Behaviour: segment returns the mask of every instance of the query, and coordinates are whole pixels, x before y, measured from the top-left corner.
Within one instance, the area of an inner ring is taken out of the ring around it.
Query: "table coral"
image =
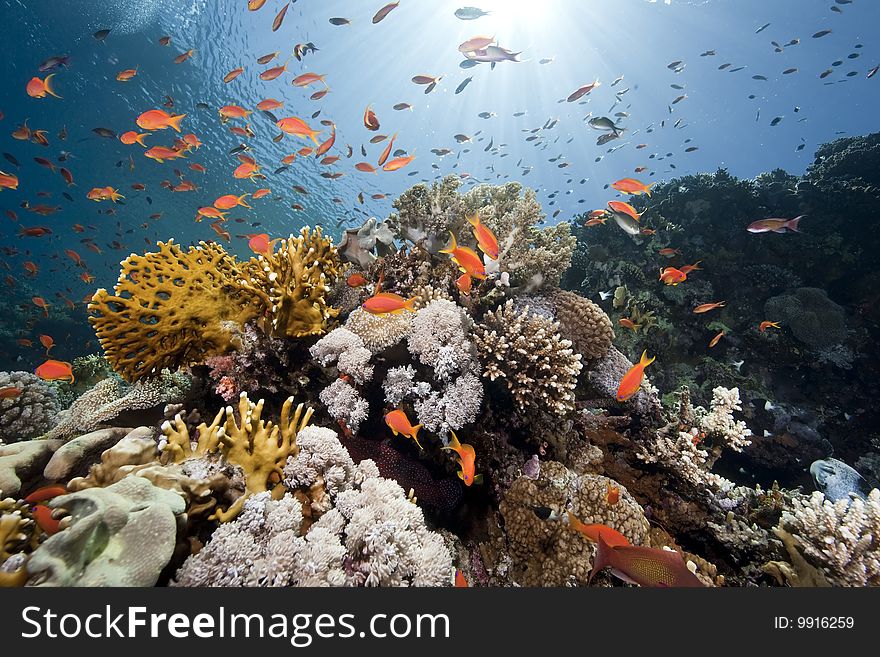
[[[218,245],[203,242],[184,251],[171,240],[158,243],[158,251],[140,255],[132,254],[121,263],[121,274],[112,294],[102,287],[95,293],[89,305],[90,321],[113,369],[130,382],[157,374],[163,368],[176,369],[190,364],[203,362],[206,357],[227,352],[235,348],[237,328],[258,315],[260,308],[256,298],[241,285],[242,271],[238,262]]]
[[[58,395],[55,387],[43,381],[33,374],[22,371],[0,372],[0,389],[16,388],[21,390],[20,394],[0,399],[0,443],[10,443],[35,438],[52,428],[57,421],[57,414],[59,410]]]
[[[487,314],[474,330],[474,341],[484,367],[483,376],[491,380],[502,379],[510,392],[517,408],[521,412],[531,407],[542,408],[558,414],[563,414],[574,408],[574,392],[577,377],[582,368],[580,355],[573,352],[570,341],[560,337],[558,324],[538,315],[529,313],[527,308],[520,312],[515,311],[511,300]]]
[[[324,237],[320,227],[313,229],[303,227],[299,236],[281,239],[275,249],[246,263],[244,276],[249,288],[269,314],[267,331],[274,337],[296,338],[324,334],[340,311],[326,303],[330,286],[339,274],[341,264],[337,251],[330,238]]]
[[[239,466],[244,470],[246,481],[246,492],[228,510],[215,514],[222,522],[235,517],[248,497],[267,490],[279,497],[284,492],[280,482],[282,469],[288,457],[297,453],[296,434],[309,423],[313,410],[299,403],[294,410],[292,397],[285,399],[278,424],[261,419],[265,400],[261,399],[255,404],[249,400],[246,393],[241,393],[238,408],[240,421],[236,421],[234,409],[230,405],[220,410],[209,426],[203,422],[198,426],[196,440],[192,441],[186,423],[179,416],[163,423],[162,430],[167,440],[164,449],[167,460],[177,463],[191,457],[198,457],[219,452],[226,462]]]

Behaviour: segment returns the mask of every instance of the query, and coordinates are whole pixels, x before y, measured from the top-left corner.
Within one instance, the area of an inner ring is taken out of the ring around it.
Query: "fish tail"
[[[57,98],[63,98],[55,93],[50,84],[50,79],[55,76],[54,72],[45,78],[43,82],[44,90],[51,95]]]
[[[418,424],[412,427],[412,437],[415,442],[419,448],[419,449],[424,451],[424,448],[420,444],[418,440],[418,431],[422,428],[423,424]]]
[[[419,298],[418,296],[414,296],[404,302],[403,308],[412,312],[416,312],[414,305]]]
[[[238,197],[238,203],[240,206],[252,209],[252,207],[246,203],[245,204],[244,199],[250,194],[246,193]]]
[[[646,186],[645,193],[648,197],[651,197],[651,187],[656,184],[656,182],[652,182]]]
[[[655,361],[656,357],[647,358],[647,351],[645,350],[642,355],[640,359],[639,363],[643,368],[646,367]]]
[[[182,114],[180,115],[172,116],[167,122],[169,126],[173,128],[177,133],[181,132],[180,122],[187,114]]]
[[[461,448],[461,444],[453,430],[449,430],[452,437],[449,444],[447,448],[458,452]]]
[[[466,216],[466,220],[475,228],[479,227],[480,223],[480,219],[479,212],[477,212],[472,215]]]
[[[322,133],[319,131],[310,131],[309,136],[315,144],[316,146],[320,146],[319,142],[317,140],[316,135],[320,135]]]
[[[593,568],[588,581],[591,582],[595,575],[609,565],[610,548],[600,534],[597,538],[597,548],[593,563]]]
[[[139,134],[135,139],[135,141],[143,147],[147,147],[143,140],[151,133],[142,133],[144,134]]]
[[[802,215],[790,220],[785,223],[785,227],[790,230],[794,232],[800,232],[798,229],[798,225],[801,219],[808,215]]]
[[[446,249],[442,249],[438,252],[446,254],[452,254],[457,247],[457,242],[454,234],[450,230],[450,235],[451,241],[449,245]]]

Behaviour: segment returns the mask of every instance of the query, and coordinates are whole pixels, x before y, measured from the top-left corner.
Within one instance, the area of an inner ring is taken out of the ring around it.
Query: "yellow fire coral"
[[[89,305],[90,321],[113,369],[130,382],[158,373],[163,368],[175,369],[193,363],[201,362],[208,356],[226,353],[237,345],[235,327],[257,316],[261,310],[257,300],[241,283],[242,272],[239,263],[218,245],[203,242],[185,252],[170,240],[158,243],[158,251],[139,255],[133,254],[121,263],[121,272],[113,294],[102,288],[94,294]]]
[[[330,287],[339,274],[341,265],[337,251],[330,238],[323,237],[320,226],[312,230],[304,226],[299,236],[280,240],[278,249],[247,262],[245,276],[254,294],[258,296],[268,310],[271,323],[267,330],[275,337],[295,338],[323,334],[328,330],[330,322],[341,312],[330,306],[325,299]]]
[[[246,393],[241,393],[238,407],[241,424],[236,423],[233,407],[229,406],[219,411],[210,426],[203,422],[197,429],[197,439],[192,441],[185,423],[178,415],[173,422],[164,422],[162,429],[168,441],[163,451],[169,461],[180,462],[186,459],[220,453],[227,462],[242,467],[247,482],[245,492],[227,511],[217,511],[214,517],[225,522],[238,514],[247,498],[256,493],[270,491],[276,500],[284,494],[284,486],[280,483],[283,468],[289,456],[295,456],[298,452],[295,440],[297,434],[308,425],[313,409],[300,403],[293,409],[293,397],[289,397],[283,404],[278,425],[260,419],[265,401],[261,399],[255,404],[249,400]]]

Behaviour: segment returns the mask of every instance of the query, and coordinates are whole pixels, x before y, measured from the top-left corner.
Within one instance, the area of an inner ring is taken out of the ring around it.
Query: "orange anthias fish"
[[[171,160],[186,157],[184,153],[170,148],[159,146],[155,146],[144,152],[145,157],[153,159],[157,162],[162,163],[167,160]]]
[[[597,541],[598,549],[595,556],[590,581],[599,572],[607,567],[611,567],[614,574],[626,582],[646,587],[702,587],[703,585],[695,575],[688,569],[682,557],[678,552],[646,547],[630,546],[610,546],[600,534]]]
[[[87,198],[96,202],[99,202],[105,200],[112,200],[115,204],[119,199],[126,198],[115,189],[109,186],[106,187],[95,187],[87,193]]]
[[[633,195],[645,194],[651,197],[651,192],[650,188],[657,183],[651,183],[647,185],[633,178],[625,178],[612,183],[611,187],[616,190]]]
[[[779,322],[769,321],[766,320],[761,322],[758,328],[761,333],[765,332],[769,328],[773,327],[778,329],[781,328]]]
[[[693,271],[701,271],[702,269],[698,266],[701,261],[697,261],[692,265],[683,265],[678,269],[686,275],[691,273]]]
[[[148,132],[139,134],[135,131],[129,131],[120,135],[119,139],[123,144],[130,145],[137,143],[146,148],[148,146],[144,143],[143,139],[152,134]]]
[[[71,363],[60,361],[49,359],[35,369],[35,374],[42,379],[48,381],[63,380],[68,379],[71,384],[75,381],[72,371]]]
[[[358,163],[354,166],[358,171],[377,174],[377,170],[370,164],[366,162]]]
[[[136,120],[136,124],[141,128],[147,130],[154,130],[165,129],[170,127],[176,131],[181,133],[180,123],[187,114],[172,115],[162,110],[150,110],[141,114]]]
[[[334,124],[330,137],[319,146],[315,151],[315,158],[320,157],[327,153],[333,146],[335,142],[336,136],[336,129]]]
[[[67,493],[66,487],[62,485],[51,485],[37,489],[24,498],[25,501],[31,504],[35,504],[47,501],[56,497]]]
[[[634,323],[631,319],[627,318],[621,318],[617,321],[619,325],[629,329],[636,332],[638,331],[641,325]]]
[[[394,293],[384,292],[380,292],[367,299],[363,306],[364,310],[374,315],[393,314],[398,314],[406,310],[415,312],[414,304],[418,298],[416,296],[406,299]]]
[[[633,218],[635,221],[639,221],[641,215],[637,212],[633,206],[627,203],[619,201],[609,201],[607,204],[611,211],[626,214]]]
[[[210,206],[202,207],[197,210],[197,214],[196,221],[201,221],[201,217],[206,217],[210,218],[215,219],[225,220],[226,214],[221,212],[215,208]]]
[[[226,105],[219,108],[218,112],[223,119],[236,118],[247,118],[252,112],[236,105]]]
[[[460,443],[454,432],[450,430],[452,438],[449,445],[441,449],[455,451],[458,456],[458,463],[461,469],[458,473],[458,477],[464,482],[466,486],[470,486],[475,483],[480,485],[483,479],[482,475],[475,475],[475,451],[472,445]]]
[[[388,413],[384,416],[384,420],[395,436],[402,435],[413,439],[419,448],[423,449],[417,438],[418,431],[422,428],[421,424],[412,426],[405,412],[401,409],[397,409]]]
[[[409,156],[399,157],[389,161],[382,167],[383,171],[390,172],[398,170],[408,165],[415,159],[415,155]]]
[[[26,91],[28,95],[34,98],[44,98],[48,94],[60,99],[62,97],[54,92],[50,85],[51,78],[53,78],[55,74],[54,73],[47,76],[42,81],[39,77],[34,77],[26,84]]]
[[[667,285],[671,285],[674,286],[679,284],[687,279],[687,274],[682,270],[672,267],[667,267],[661,271],[659,279]]]
[[[252,162],[242,162],[233,172],[233,177],[237,179],[245,179],[247,178],[252,179],[259,177],[266,177],[259,173],[260,166]]]
[[[455,574],[454,587],[459,588],[463,588],[470,587],[464,575],[460,569],[456,569]]]
[[[456,287],[461,293],[465,295],[469,295],[471,291],[472,287],[473,281],[472,277],[468,273],[463,273],[456,281]]]
[[[668,248],[663,248],[658,251],[658,254],[670,258],[676,255],[682,254],[678,248],[666,247]]]
[[[185,144],[189,147],[189,150],[196,149],[204,145],[194,133],[189,133],[184,135],[182,139]]]
[[[618,486],[613,486],[610,482],[606,482],[606,503],[611,506],[615,505],[619,502],[620,490]]]
[[[252,195],[252,199],[259,199],[264,197],[270,194],[271,190],[267,188],[262,188],[255,191]]]
[[[484,266],[478,254],[470,248],[458,246],[456,240],[455,235],[450,231],[451,243],[446,249],[440,250],[440,253],[449,254],[452,260],[459,266],[462,271],[479,280],[483,280],[487,277]]]
[[[14,190],[18,189],[19,181],[18,177],[14,174],[6,173],[0,170],[0,190],[5,188]]]
[[[244,200],[249,194],[246,193],[240,196],[228,195],[222,196],[215,200],[213,206],[220,210],[228,210],[239,205],[246,208],[252,208]]]
[[[589,540],[594,543],[598,542],[600,535],[608,545],[612,547],[630,545],[629,541],[618,531],[606,525],[600,524],[594,524],[586,525],[571,512],[567,512],[569,523],[572,529],[580,532]]]
[[[51,336],[39,334],[39,339],[41,343],[46,350],[46,355],[48,356],[51,349],[55,344],[54,340]]]
[[[721,338],[725,335],[725,331],[722,330],[715,336],[713,338],[709,343],[708,348],[712,348],[717,345]]]
[[[617,401],[623,402],[628,400],[637,393],[641,385],[644,375],[644,371],[647,366],[654,362],[655,357],[647,358],[647,352],[644,351],[639,362],[633,365],[624,376],[620,382],[616,396]]]
[[[807,215],[801,215],[790,220],[777,218],[770,218],[756,221],[750,224],[747,228],[748,232],[756,234],[770,232],[778,233],[793,232],[800,232],[798,229],[798,223]]]
[[[174,64],[180,64],[184,62],[194,55],[195,49],[190,49],[177,56],[174,60]]]
[[[310,138],[316,145],[319,145],[316,136],[322,132],[313,130],[303,120],[296,117],[288,117],[282,119],[277,122],[276,126],[284,133],[305,138]]]
[[[228,83],[232,81],[245,71],[243,67],[239,67],[230,71],[224,76],[223,81],[224,83]]]
[[[360,273],[354,273],[346,278],[346,283],[349,287],[354,288],[360,287],[367,284],[368,280]]]
[[[48,535],[52,535],[60,531],[60,521],[52,517],[52,509],[46,505],[40,504],[35,506],[31,510],[31,514],[39,527]]]
[[[363,123],[366,128],[371,131],[376,131],[380,128],[380,124],[378,119],[375,113],[372,109],[372,105],[370,105],[365,108],[363,119]]]
[[[385,165],[392,151],[393,145],[397,135],[396,132],[391,138],[389,142],[377,161],[377,165],[381,166]]]
[[[117,81],[127,82],[137,75],[138,68],[133,69],[128,69],[120,71],[116,76]]]
[[[306,87],[312,84],[320,81],[322,83],[326,86],[326,74],[321,75],[308,72],[295,77],[291,84],[298,87]]]
[[[694,308],[693,313],[698,314],[705,313],[718,308],[724,307],[726,302],[722,301],[723,302],[719,302],[707,303],[701,304]]]
[[[271,251],[272,243],[269,238],[269,235],[265,233],[257,234],[249,236],[248,247],[253,251],[260,254],[265,255]]]
[[[273,111],[279,109],[283,107],[284,103],[273,98],[269,98],[262,101],[257,104],[256,108],[262,111]]]
[[[11,386],[0,388],[0,399],[11,399],[16,398],[22,394],[24,390],[22,388]]]
[[[497,260],[499,255],[499,247],[497,239],[493,232],[481,222],[479,212],[467,217],[467,221],[473,226],[473,233],[478,243],[480,250],[493,260]]]

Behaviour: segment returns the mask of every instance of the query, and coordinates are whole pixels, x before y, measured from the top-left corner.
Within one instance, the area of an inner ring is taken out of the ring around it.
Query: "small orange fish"
[[[238,206],[240,206],[251,209],[251,206],[247,204],[244,200],[249,194],[244,194],[237,197],[233,195],[224,195],[215,200],[213,206],[220,210],[228,210]]]
[[[773,327],[778,329],[781,328],[779,322],[768,321],[766,320],[761,322],[758,328],[761,333],[765,332],[769,328]]]
[[[468,273],[463,273],[456,281],[456,286],[462,294],[469,295],[471,291],[473,279]]]
[[[231,242],[231,237],[230,233],[226,230],[222,228],[222,224],[215,222],[209,225],[215,233],[227,242]]]
[[[177,132],[181,132],[180,123],[187,114],[172,115],[162,110],[148,110],[137,117],[136,124],[141,128],[147,130],[154,130],[165,129],[170,127]]]
[[[600,524],[594,524],[586,525],[570,512],[567,512],[570,527],[575,530],[583,534],[586,538],[592,542],[598,542],[600,535],[609,546],[626,546],[630,545],[629,541],[621,533],[606,525]]]
[[[0,388],[0,399],[11,399],[16,398],[22,394],[23,390],[22,388],[11,386]]]
[[[689,274],[693,271],[703,270],[698,266],[701,261],[698,261],[692,265],[684,265],[679,268],[680,271],[686,275]]]
[[[203,165],[196,163],[191,163],[188,165],[191,170],[196,171],[202,173],[206,173],[206,169]]]
[[[641,325],[634,323],[631,319],[627,318],[621,318],[618,320],[618,324],[633,331],[638,331]]]
[[[184,135],[182,139],[185,143],[190,149],[197,149],[203,145],[203,144],[196,135],[192,133],[187,133],[189,134]]]
[[[619,502],[620,491],[619,487],[613,486],[610,482],[606,482],[606,503],[611,506],[615,505]]]
[[[641,215],[637,212],[633,206],[627,203],[619,201],[609,201],[608,206],[611,211],[628,215],[636,221],[640,220]]]
[[[456,452],[458,456],[458,462],[460,469],[457,476],[464,482],[466,486],[470,486],[475,483],[480,485],[483,480],[482,475],[475,475],[475,451],[472,445],[460,443],[454,431],[449,430],[452,437],[448,446],[441,448],[444,450],[451,450]]]
[[[595,556],[590,581],[600,571],[607,567],[611,567],[614,574],[625,581],[645,587],[700,587],[704,586],[699,580],[687,567],[682,557],[678,552],[639,546],[610,546],[602,536],[598,536],[598,549]]]
[[[159,146],[154,146],[143,153],[148,158],[153,159],[157,162],[162,163],[166,161],[181,158],[185,158],[185,154],[181,151],[179,151],[165,147]]]
[[[402,435],[413,439],[420,449],[423,449],[419,442],[417,437],[418,431],[422,428],[421,424],[412,426],[405,412],[401,408],[388,413],[384,416],[384,420],[395,436]]]
[[[31,514],[39,527],[50,536],[60,531],[60,521],[52,517],[52,509],[45,505],[42,504],[34,506],[31,510]]]
[[[318,147],[318,142],[316,137],[321,131],[312,130],[305,121],[296,117],[287,117],[277,121],[276,126],[284,133],[305,138],[310,138]]]
[[[298,87],[306,87],[312,84],[320,81],[322,83],[326,85],[326,74],[321,75],[313,73],[305,73],[295,77],[291,84]]]
[[[283,107],[284,103],[275,99],[270,98],[264,100],[260,102],[256,105],[257,109],[264,111],[273,111],[279,109]]]
[[[302,157],[306,157],[310,155],[316,150],[311,147],[303,147],[297,151],[297,154]]]
[[[65,249],[64,252],[76,265],[82,267],[86,267],[82,260],[81,256],[75,251],[71,249]]]
[[[54,339],[50,336],[41,334],[39,337],[40,342],[46,350],[46,354],[48,357],[50,349],[55,345]]]
[[[672,267],[668,267],[661,270],[660,276],[659,280],[664,282],[667,285],[675,286],[686,280],[687,274],[682,270]]]
[[[284,64],[284,65],[271,68],[267,70],[260,73],[259,77],[261,80],[268,81],[274,80],[280,76],[286,71],[287,63]]]
[[[481,222],[479,212],[465,218],[473,226],[473,233],[478,243],[480,250],[493,260],[497,260],[499,255],[499,247],[497,239],[493,232]]]
[[[251,235],[247,246],[253,251],[260,254],[265,255],[270,252],[272,243],[269,239],[269,235],[265,233]]]
[[[201,221],[201,217],[207,217],[209,218],[225,220],[226,214],[221,212],[215,208],[210,206],[202,207],[197,210],[197,214],[196,221]]]
[[[388,162],[382,167],[383,171],[389,172],[398,170],[408,165],[415,159],[415,155],[392,159]]]
[[[612,183],[611,187],[616,190],[633,195],[638,195],[643,193],[650,197],[651,195],[651,188],[655,183],[650,183],[648,186],[634,178],[624,178],[613,183]]]
[[[725,335],[725,331],[721,330],[709,343],[709,348],[712,348],[717,345],[721,338]]]
[[[267,188],[262,188],[255,191],[252,195],[252,199],[259,199],[269,195],[271,192],[271,190]]]
[[[236,105],[226,105],[219,108],[218,112],[223,119],[236,118],[247,118],[252,112]]]
[[[174,60],[174,64],[180,64],[184,62],[194,55],[195,49],[190,49],[177,56]]]
[[[91,284],[95,279],[94,275],[86,271],[87,272],[83,272],[80,276],[80,279],[84,282],[88,284]]]
[[[377,162],[378,165],[381,166],[385,165],[391,153],[395,139],[396,139],[397,133],[395,133],[391,138],[389,142],[383,152],[380,156]]]
[[[224,83],[228,83],[232,81],[245,71],[243,67],[239,67],[230,71],[225,75],[223,79]]]
[[[676,248],[666,247],[668,248],[663,248],[658,251],[658,254],[667,257],[672,257],[681,254],[680,250]]]
[[[53,78],[55,74],[54,73],[47,76],[42,81],[39,77],[34,77],[26,84],[26,91],[28,95],[34,98],[44,98],[48,94],[60,99],[62,97],[55,93],[51,87],[50,82],[51,78]]]
[[[377,170],[370,164],[366,162],[358,163],[354,166],[358,171],[377,174]]]
[[[694,308],[693,313],[697,314],[701,314],[722,307],[724,307],[726,302],[722,300],[722,302],[707,303],[701,304]]]
[[[320,157],[327,153],[333,146],[335,142],[336,136],[336,130],[334,124],[330,137],[319,146],[315,151],[315,157]]]
[[[590,227],[598,225],[604,225],[608,219],[603,210],[603,215],[601,216],[591,218],[586,221],[584,225],[586,227]]]
[[[129,131],[120,135],[119,139],[123,144],[130,145],[137,143],[146,148],[148,146],[144,143],[143,139],[152,134],[148,132],[139,134],[135,131]]]
[[[418,298],[414,296],[409,299],[405,299],[399,295],[382,291],[367,299],[363,306],[364,310],[374,315],[393,314],[398,314],[406,310],[415,312],[414,304]]]
[[[346,283],[349,287],[354,288],[360,287],[367,284],[368,280],[360,273],[354,273],[346,278]]]
[[[128,69],[120,71],[116,76],[116,81],[126,82],[130,80],[137,75],[138,69],[136,68],[134,69]]]
[[[109,186],[105,187],[95,187],[87,193],[87,198],[96,202],[99,202],[105,200],[111,200],[115,203],[126,197],[120,194],[119,191]]]
[[[237,179],[244,179],[248,178],[253,179],[256,177],[264,177],[259,172],[260,166],[250,162],[244,162],[233,171],[233,177]]]
[[[67,493],[66,487],[62,485],[51,485],[37,489],[24,498],[25,501],[31,504],[35,504],[47,501],[56,497]]]
[[[380,128],[380,124],[378,119],[375,113],[372,109],[372,105],[368,105],[364,112],[363,123],[366,128],[371,131],[376,131]]]
[[[48,381],[63,380],[67,379],[71,384],[75,381],[72,371],[71,363],[60,361],[49,359],[35,369],[35,374],[42,379]]]
[[[464,272],[477,279],[482,280],[487,277],[484,266],[477,253],[468,247],[461,247],[457,245],[455,235],[450,231],[451,242],[447,248],[439,251],[441,253],[449,254],[451,258],[459,267]]]
[[[616,396],[617,401],[622,402],[627,401],[637,393],[644,377],[644,371],[647,366],[654,362],[655,357],[647,358],[647,352],[644,351],[639,362],[633,365],[624,376],[620,382]]]
[[[469,587],[469,585],[461,570],[456,569],[455,574],[454,587],[459,588],[464,588]]]
[[[6,189],[18,190],[19,181],[18,177],[14,174],[6,173],[0,170],[0,190]]]

